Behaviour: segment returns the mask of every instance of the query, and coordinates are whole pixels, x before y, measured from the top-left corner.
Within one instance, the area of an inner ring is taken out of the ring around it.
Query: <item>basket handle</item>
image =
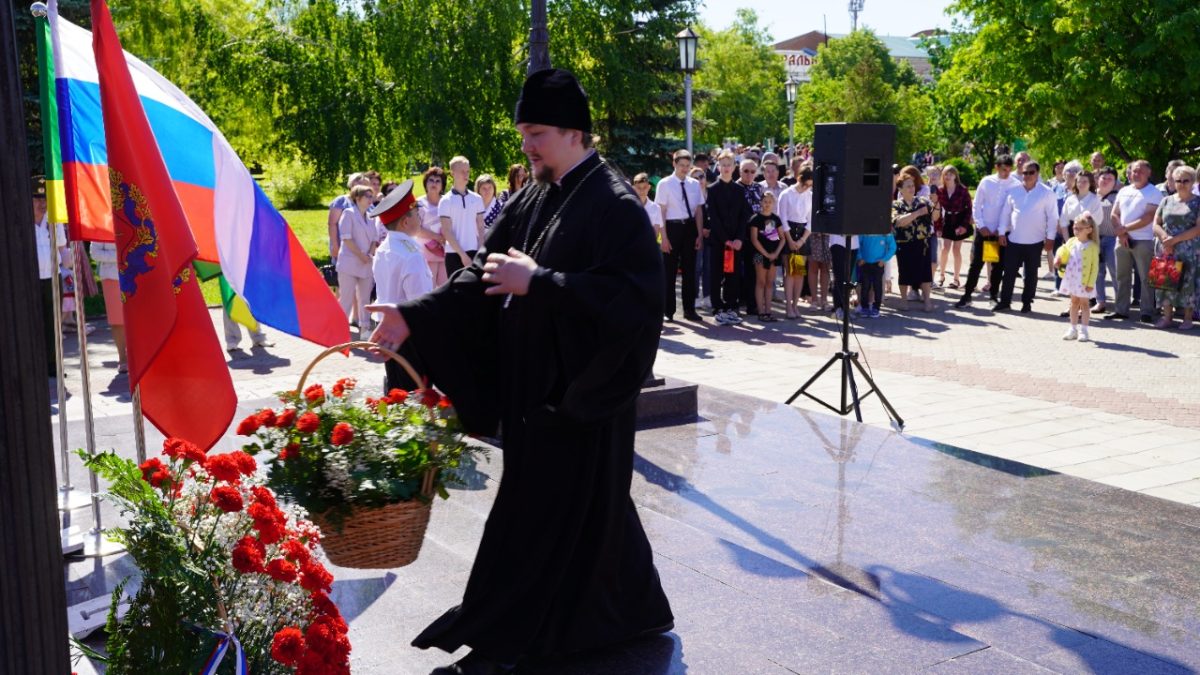
[[[330,347],[316,356],[303,372],[296,388],[297,392],[302,392],[305,383],[312,370],[320,361],[333,354],[350,349],[370,349],[384,354],[399,364],[414,381],[419,384],[423,381],[421,377],[407,360],[395,352],[369,341],[353,341]]]

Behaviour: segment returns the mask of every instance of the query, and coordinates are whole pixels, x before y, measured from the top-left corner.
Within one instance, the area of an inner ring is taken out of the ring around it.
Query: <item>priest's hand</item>
[[[537,263],[529,256],[514,248],[510,248],[507,253],[490,253],[485,264],[482,280],[495,285],[486,289],[485,294],[490,295],[510,294],[520,296],[527,295],[532,276],[537,267]]]
[[[396,352],[410,335],[410,330],[404,318],[394,304],[371,304],[364,307],[368,312],[381,314],[381,318],[377,326],[370,336],[369,340],[383,348]]]

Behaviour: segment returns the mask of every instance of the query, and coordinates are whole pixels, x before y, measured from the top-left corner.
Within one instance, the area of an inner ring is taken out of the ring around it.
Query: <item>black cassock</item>
[[[635,437],[635,400],[655,360],[663,314],[661,255],[645,211],[627,184],[593,153],[555,185],[532,185],[507,202],[473,263],[431,294],[399,306],[413,333],[405,347],[433,383],[449,395],[469,432],[488,435],[502,428],[504,470],[462,601],[426,628],[412,644],[454,651],[465,644],[501,662],[566,654],[604,646],[672,627],[673,617],[653,562],[652,552],[630,496]],[[482,267],[489,251],[506,252],[511,246],[533,254],[540,266],[525,297],[485,296]]]

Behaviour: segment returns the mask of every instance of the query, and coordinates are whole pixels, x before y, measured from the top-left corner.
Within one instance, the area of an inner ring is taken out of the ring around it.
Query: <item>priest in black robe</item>
[[[653,555],[630,495],[634,453],[636,398],[655,360],[663,315],[662,260],[649,219],[629,184],[592,150],[587,97],[572,74],[551,68],[531,75],[524,85],[514,118],[537,181],[507,202],[473,262],[428,296],[394,306],[372,306],[385,316],[371,339],[384,347],[404,346],[436,386],[448,394],[468,431],[485,436],[501,432],[504,470],[462,601],[428,626],[412,644],[454,651],[467,644],[469,656],[435,674],[509,673],[517,664],[599,648],[673,629],[673,617],[653,562]]]

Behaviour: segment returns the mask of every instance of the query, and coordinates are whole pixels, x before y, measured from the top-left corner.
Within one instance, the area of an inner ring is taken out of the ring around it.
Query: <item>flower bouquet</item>
[[[140,466],[111,452],[92,455],[79,451],[86,465],[112,484],[107,497],[123,511],[129,524],[109,534],[126,547],[142,572],[141,583],[124,618],[117,620],[116,608],[128,579],[115,590],[107,627],[106,672],[112,675],[131,673],[234,673],[318,675],[349,673],[348,627],[328,595],[334,578],[314,556],[320,533],[298,507],[280,507],[273,492],[256,476],[256,460],[245,452],[211,455],[185,440],[167,439],[163,449],[166,461],[154,457]]]
[[[320,384],[279,395],[284,407],[280,410],[265,409],[241,421],[237,433],[255,438],[244,450],[252,455],[270,452],[268,485],[306,509],[321,528],[325,552],[335,565],[358,568],[395,568],[415,561],[427,527],[433,495],[448,496],[445,484],[455,482],[464,460],[483,451],[464,442],[464,433],[449,399],[430,388],[410,392],[394,388],[385,397],[358,399],[353,379],[340,379],[328,391]]]
[[[1149,282],[1153,288],[1161,290],[1176,290],[1180,287],[1183,275],[1183,261],[1177,259],[1170,255],[1161,254],[1152,260],[1148,274]]]

